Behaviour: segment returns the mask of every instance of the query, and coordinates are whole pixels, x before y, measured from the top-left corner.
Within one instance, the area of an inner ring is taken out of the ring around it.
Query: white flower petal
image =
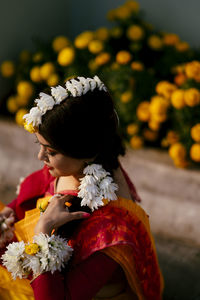
[[[56,86],[58,87],[51,87],[51,94],[55,99],[55,101],[56,99],[55,104],[59,104],[65,99],[68,97],[68,93],[67,93],[66,89],[61,86]]]

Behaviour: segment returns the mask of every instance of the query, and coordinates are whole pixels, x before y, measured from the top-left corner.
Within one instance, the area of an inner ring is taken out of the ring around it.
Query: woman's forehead
[[[35,135],[40,144],[46,147],[54,148],[49,144],[49,143],[43,136],[38,133],[35,133]]]

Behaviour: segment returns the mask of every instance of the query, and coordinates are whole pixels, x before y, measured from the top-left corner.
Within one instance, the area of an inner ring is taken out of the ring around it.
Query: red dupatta
[[[139,299],[160,300],[163,288],[163,279],[159,267],[153,239],[150,232],[148,217],[142,208],[131,200],[120,198],[116,201],[112,201],[107,205],[93,212],[90,217],[82,222],[81,226],[77,230],[73,237],[69,242],[74,249],[73,264],[75,265],[86,259],[92,254],[97,251],[102,251],[116,261],[123,269],[131,288],[137,295]]]

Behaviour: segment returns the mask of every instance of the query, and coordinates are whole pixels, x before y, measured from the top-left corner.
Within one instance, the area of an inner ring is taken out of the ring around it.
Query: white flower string
[[[23,278],[27,278],[30,274],[34,277],[45,272],[49,271],[53,273],[57,270],[61,271],[61,270],[69,260],[71,257],[73,250],[67,243],[67,240],[55,235],[49,236],[46,234],[41,233],[38,235],[34,236],[33,243],[28,243],[26,245],[23,241],[10,243],[7,247],[7,250],[4,255],[2,255],[3,264],[12,275],[13,279],[16,279],[16,277]]]
[[[39,94],[40,98],[35,100],[37,106],[32,108],[29,113],[24,115],[23,118],[25,121],[24,128],[32,133],[36,132],[38,127],[42,122],[42,117],[48,110],[52,110],[55,105],[59,105],[61,102],[69,97],[75,97],[85,95],[87,92],[92,91],[96,88],[102,91],[108,91],[104,84],[99,78],[96,74],[93,78],[76,77],[78,78],[69,80],[65,83],[66,89],[60,86],[54,87],[51,88],[51,95],[43,93]]]
[[[93,211],[104,205],[103,199],[104,199],[108,202],[112,200],[117,200],[117,196],[115,192],[119,189],[117,184],[113,182],[113,178],[109,175],[111,174],[104,169],[103,169],[102,165],[96,164],[91,164],[86,167],[83,171],[84,177],[80,179],[81,185],[80,183],[78,197],[82,198],[81,205],[82,206],[86,206],[90,207],[92,211]]]

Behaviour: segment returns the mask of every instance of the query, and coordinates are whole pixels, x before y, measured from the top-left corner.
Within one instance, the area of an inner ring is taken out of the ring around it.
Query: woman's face
[[[84,159],[80,159],[72,158],[68,156],[66,156],[58,152],[53,148],[51,146],[44,138],[43,136],[38,133],[36,133],[37,142],[40,144],[40,150],[38,154],[38,159],[44,162],[44,163],[48,168],[51,175],[55,177],[66,176],[73,176],[77,178],[78,178],[83,175],[82,174],[83,170],[85,166],[85,161]]]

